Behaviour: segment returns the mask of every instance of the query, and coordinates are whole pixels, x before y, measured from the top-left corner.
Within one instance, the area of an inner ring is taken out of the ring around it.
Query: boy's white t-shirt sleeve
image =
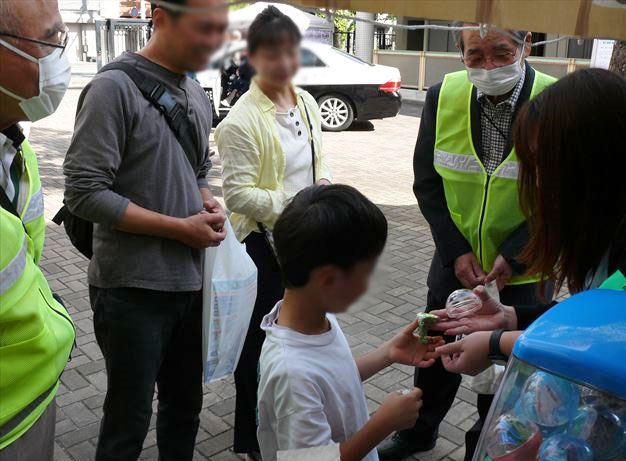
[[[330,427],[323,410],[305,412],[299,411],[283,417],[277,420],[276,425],[278,444],[279,450],[283,450],[301,448],[322,446],[332,443]]]
[[[275,389],[276,433],[279,450],[313,447],[327,445],[333,443],[331,429],[324,410],[321,391],[315,383],[292,375],[296,373],[285,372],[277,381]]]
[[[334,444],[325,446],[291,450],[278,451],[277,456],[277,461],[341,461],[340,444]]]

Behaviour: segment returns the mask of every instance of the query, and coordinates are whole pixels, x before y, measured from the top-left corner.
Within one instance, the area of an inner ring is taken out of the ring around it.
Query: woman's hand
[[[429,328],[430,330],[441,331],[446,335],[453,336],[461,334],[468,334],[479,331],[489,331],[501,328],[511,330],[517,329],[517,318],[513,307],[504,305],[490,296],[484,286],[478,286],[473,291],[481,300],[482,304],[482,308],[466,317],[456,319],[448,317],[445,309],[431,311],[430,313],[438,316],[440,320]]]
[[[444,344],[444,340],[440,337],[429,337],[429,344],[423,344],[418,337],[413,334],[418,325],[419,321],[417,319],[392,338],[386,345],[388,358],[391,363],[397,363],[424,368],[431,366],[439,355],[435,352],[435,348]]]
[[[441,357],[442,362],[447,371],[454,373],[459,373],[471,375],[476,375],[490,366],[491,362],[488,357],[489,353],[489,342],[492,331],[479,331],[471,334],[458,341],[457,341],[437,347],[436,351]]]
[[[323,179],[319,179],[316,183],[316,185],[321,186],[325,185],[329,185],[332,183],[329,180],[322,178]]]

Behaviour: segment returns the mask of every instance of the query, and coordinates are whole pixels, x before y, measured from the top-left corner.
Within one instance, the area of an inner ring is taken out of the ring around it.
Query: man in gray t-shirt
[[[169,0],[164,7],[153,1],[153,36],[139,53],[126,53],[116,59],[132,66],[146,77],[159,82],[185,110],[195,129],[193,142],[198,149],[188,157],[161,113],[142,94],[131,79],[122,70],[110,70],[97,75],[84,89],[79,101],[74,134],[64,165],[66,203],[71,212],[94,223],[93,254],[88,273],[96,338],[105,358],[108,385],[96,455],[96,461],[137,460],[149,427],[155,383],[158,387],[157,440],[160,460],[192,460],[202,401],[202,356],[201,352],[202,296],[202,252],[205,247],[217,245],[224,237],[224,213],[210,192],[206,177],[210,164],[208,147],[212,113],[208,98],[200,86],[185,74],[206,69],[211,53],[223,43],[228,13],[222,0]]]

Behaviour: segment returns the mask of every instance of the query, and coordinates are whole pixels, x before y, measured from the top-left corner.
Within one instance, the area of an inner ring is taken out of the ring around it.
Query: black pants
[[[436,439],[439,425],[446,415],[452,405],[461,381],[461,376],[457,374],[448,372],[443,366],[441,360],[437,360],[433,366],[425,369],[415,368],[414,385],[422,389],[423,393],[423,406],[415,426],[402,434],[418,440]],[[500,293],[502,303],[506,305],[531,305],[539,303],[538,290],[538,284],[525,284],[505,287]],[[481,430],[483,421],[480,413],[487,413],[493,396],[479,395],[479,422],[467,433],[466,459],[471,459],[478,440],[478,435],[472,433]],[[427,297],[427,303],[426,312],[445,307],[447,294],[443,297],[437,297],[430,288]],[[444,336],[446,342],[454,341],[455,337]],[[463,288],[457,280],[458,286],[452,289]],[[551,289],[549,289],[549,299],[552,295]]]
[[[249,328],[235,374],[236,398],[234,438],[234,453],[247,453],[260,450],[256,435],[257,423],[258,363],[265,334],[260,326],[263,317],[268,314],[277,302],[283,297],[284,289],[278,266],[269,245],[262,234],[253,231],[244,241],[248,253],[258,268],[258,285],[257,296]]]
[[[53,398],[39,418],[27,431],[9,445],[0,450],[0,461],[54,461],[55,426],[56,416],[56,400]]]
[[[485,422],[495,395],[479,394],[478,393],[476,405],[479,417],[475,424],[467,431],[465,435],[466,451],[464,461],[472,461],[474,453],[477,447],[481,431]]]
[[[104,356],[107,374],[107,389],[95,461],[134,461],[138,459],[150,424],[155,383],[158,388],[158,400],[156,430],[160,461],[192,461],[202,402],[202,292],[163,292],[132,288],[115,288],[103,289],[90,286],[90,294],[96,338]]]

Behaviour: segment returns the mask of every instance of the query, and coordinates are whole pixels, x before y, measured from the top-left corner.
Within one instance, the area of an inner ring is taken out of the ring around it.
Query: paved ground
[[[355,354],[365,353],[391,336],[395,330],[412,320],[425,304],[427,271],[433,248],[430,232],[416,205],[411,189],[412,179],[412,153],[419,124],[419,107],[407,107],[406,114],[391,119],[361,124],[354,130],[342,133],[324,133],[325,152],[329,159],[337,182],[348,183],[358,188],[382,208],[390,223],[389,240],[371,291],[347,314],[341,316],[341,322]],[[74,114],[80,88],[89,75],[76,75],[59,111],[52,117],[33,125],[30,139],[39,155],[46,200],[47,238],[42,267],[53,289],[65,299],[77,327],[77,348],[61,379],[62,383],[57,400],[58,408],[55,461],[88,461],[93,459],[98,428],[106,386],[106,379],[102,355],[95,341],[88,297],[85,272],[88,262],[73,249],[63,231],[49,221],[61,204],[63,181],[61,169],[63,156],[71,139]],[[234,402],[234,387],[231,379],[206,387],[195,460],[229,460],[239,459],[231,451]],[[463,433],[475,422],[474,394],[462,386],[451,411],[442,425],[437,447],[414,458],[421,461],[461,460],[464,454]],[[374,412],[389,392],[412,385],[412,370],[404,366],[393,366],[364,383],[370,410]],[[141,459],[157,460],[154,419]],[[211,176],[211,184],[216,195],[221,196],[219,160],[216,155]]]

